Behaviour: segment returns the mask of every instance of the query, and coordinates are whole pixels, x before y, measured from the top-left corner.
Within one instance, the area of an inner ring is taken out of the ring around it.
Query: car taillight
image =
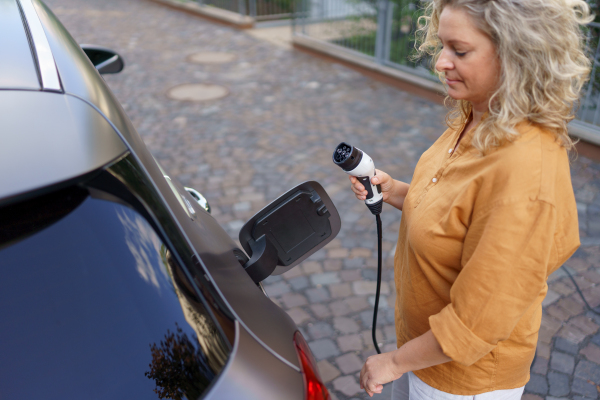
[[[294,336],[294,341],[301,364],[305,387],[305,400],[330,400],[331,398],[318,372],[317,365],[308,345],[299,331],[297,331]]]

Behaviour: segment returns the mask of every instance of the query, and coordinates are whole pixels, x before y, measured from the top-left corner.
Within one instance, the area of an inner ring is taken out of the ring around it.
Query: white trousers
[[[470,396],[458,395],[443,392],[428,385],[411,372],[410,372],[393,382],[392,393],[391,400],[520,400],[524,390],[524,386],[516,389],[498,390]]]

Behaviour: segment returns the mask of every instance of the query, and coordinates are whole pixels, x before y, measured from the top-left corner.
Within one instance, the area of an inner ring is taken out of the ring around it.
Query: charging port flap
[[[341,221],[338,213],[332,201],[321,185],[313,180],[301,184],[285,193],[260,211],[247,222],[242,228],[239,235],[240,243],[251,258],[244,266],[254,281],[258,283],[270,275],[279,275],[289,270],[323,247],[337,236],[341,227]]]

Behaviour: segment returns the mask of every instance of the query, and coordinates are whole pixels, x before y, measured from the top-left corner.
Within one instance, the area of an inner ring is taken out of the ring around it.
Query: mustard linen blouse
[[[449,129],[420,157],[404,203],[395,260],[397,347],[431,330],[444,351],[453,361],[414,372],[424,382],[442,391],[459,395],[473,395],[495,390],[523,387],[528,382],[530,365],[534,357],[542,314],[542,302],[547,292],[547,277],[567,260],[579,246],[578,219],[567,154],[550,133],[528,123],[522,123],[517,128],[521,135],[515,142],[505,144],[483,157],[471,144],[473,129],[463,137],[457,149],[453,151],[462,129]]]

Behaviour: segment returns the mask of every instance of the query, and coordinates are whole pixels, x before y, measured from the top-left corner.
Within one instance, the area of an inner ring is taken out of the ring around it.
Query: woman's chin
[[[463,96],[465,95],[459,92],[461,91],[454,90],[450,87],[448,87],[447,93],[449,97],[450,97],[454,100],[465,100],[467,99]]]

